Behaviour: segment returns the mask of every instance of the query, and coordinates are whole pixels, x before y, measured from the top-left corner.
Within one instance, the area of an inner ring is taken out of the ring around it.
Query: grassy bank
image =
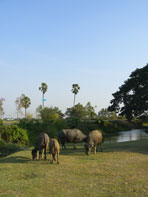
[[[24,148],[20,146],[15,144],[8,144],[1,140],[0,141],[0,157],[3,157],[18,151],[23,149]]]
[[[104,144],[103,145],[104,152],[98,152],[95,156],[92,152],[91,156],[86,156],[84,152],[83,146],[80,145],[76,151],[73,151],[72,146],[68,146],[67,151],[61,151],[60,160],[60,164],[49,164],[49,154],[47,161],[32,161],[31,158],[30,149],[21,151],[0,159],[0,180],[0,196],[65,196],[114,196],[148,196],[148,186],[147,182],[148,178],[148,140],[144,140],[142,141],[127,142],[122,143]]]

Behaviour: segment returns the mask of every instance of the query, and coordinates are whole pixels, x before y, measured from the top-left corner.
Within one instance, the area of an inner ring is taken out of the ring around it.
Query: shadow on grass
[[[79,156],[77,155],[81,156],[84,156],[85,152],[85,149],[83,148],[78,148],[75,150],[72,148],[67,148],[66,150],[62,150],[60,151],[60,155],[68,155]]]
[[[13,156],[15,157],[11,156],[13,157],[3,158],[0,160],[0,163],[27,163],[31,161],[29,158],[20,156]]]
[[[148,155],[148,140],[142,140],[140,141],[125,142],[115,143],[110,143],[106,144],[104,143],[102,144],[103,152],[103,153],[118,152],[133,152]],[[48,164],[48,159],[47,162],[44,162],[44,160],[38,161],[32,161],[31,158],[20,156],[8,156],[10,157],[5,157],[0,159],[0,163],[30,163],[35,164],[39,162],[41,163],[39,164]],[[62,148],[60,152],[60,157],[65,156],[69,156],[67,155],[74,156],[80,156],[84,157],[86,154],[85,155],[85,150],[83,146],[84,145],[79,145],[76,150],[74,150],[72,145],[68,145],[66,150],[62,150]],[[101,153],[99,147],[97,153],[97,154]],[[46,154],[49,155],[49,154],[50,153]],[[29,149],[28,151],[30,151]],[[91,154],[93,154],[92,152]],[[92,151],[93,153],[93,150]]]

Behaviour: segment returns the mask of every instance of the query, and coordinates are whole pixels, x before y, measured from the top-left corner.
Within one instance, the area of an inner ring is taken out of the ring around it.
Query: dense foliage
[[[30,98],[26,96],[23,94],[22,93],[20,101],[21,105],[25,110],[25,119],[27,114],[26,111],[28,107],[29,109],[29,107],[31,103],[31,102]]]
[[[45,114],[47,115],[45,119],[30,119],[32,120],[26,119],[22,119],[20,120],[18,125],[19,127],[24,129],[28,131],[28,135],[30,144],[34,144],[37,136],[41,133],[43,132],[47,133],[50,137],[51,138],[56,138],[58,133],[60,129],[66,128],[66,124],[64,119],[55,117],[54,114],[52,117],[51,115],[53,114],[49,113]],[[52,112],[49,109],[49,111],[44,108],[46,112]],[[49,119],[46,118],[50,117],[49,118]]]
[[[59,119],[63,118],[64,115],[58,107],[46,107],[41,109],[40,108],[39,115],[43,122],[55,122]]]
[[[18,127],[17,125],[4,125],[2,121],[1,120],[0,129],[0,138],[3,140],[8,143],[14,143],[21,144],[25,145],[29,143],[28,134],[26,130]]]
[[[73,128],[80,128],[80,123],[82,126],[82,122],[87,122],[91,121],[95,119],[97,119],[97,114],[95,113],[95,109],[91,104],[89,101],[86,105],[87,106],[83,106],[83,105],[79,103],[76,105],[70,108],[68,108],[65,114],[66,115],[66,119],[68,127]]]
[[[114,111],[119,112],[119,114],[123,116],[125,115],[128,120],[132,120],[135,117],[147,116],[148,114],[148,63],[145,67],[138,69],[137,69],[133,72],[131,74],[121,87],[119,87],[119,90],[113,94],[114,99],[111,100],[111,105],[109,108],[110,111]]]

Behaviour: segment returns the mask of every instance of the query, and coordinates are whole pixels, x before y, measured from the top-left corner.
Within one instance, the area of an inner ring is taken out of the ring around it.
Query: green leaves
[[[70,108],[67,108],[66,113],[65,113],[68,124],[71,128],[77,128],[80,122],[85,121],[87,121],[92,120],[97,118],[97,114],[95,113],[95,109],[91,104],[89,101],[86,105],[87,106],[83,106],[83,105],[79,103],[76,105]]]
[[[114,99],[111,100],[109,108],[110,111],[118,111],[120,115],[125,115],[128,120],[130,120],[134,118],[134,117],[138,117],[144,114],[145,112],[147,115],[148,107],[148,63],[145,67],[138,69],[137,69],[133,72],[131,74],[121,87],[119,87],[119,91],[115,92],[113,95]]]
[[[43,91],[43,94],[45,94],[48,88],[47,84],[45,83],[41,83],[41,87],[39,87],[39,89],[42,93]]]
[[[29,97],[28,97],[23,94],[21,100],[22,107],[24,107],[26,109],[30,106],[31,102]]]
[[[56,122],[56,121],[64,116],[61,111],[58,107],[46,107],[42,109],[39,111],[39,113],[41,118],[43,122]]]
[[[0,130],[1,138],[8,143],[14,143],[23,144],[27,144],[29,143],[28,134],[26,130],[24,129],[19,128],[17,125],[2,125],[4,126],[0,126]]]
[[[20,104],[24,109],[25,107],[25,119],[26,117],[26,109],[29,108],[29,107],[31,103],[30,98],[26,96],[24,95],[26,94],[22,94],[20,98]]]
[[[72,93],[77,94],[80,89],[80,86],[77,84],[73,84],[72,87],[72,91],[71,89]]]

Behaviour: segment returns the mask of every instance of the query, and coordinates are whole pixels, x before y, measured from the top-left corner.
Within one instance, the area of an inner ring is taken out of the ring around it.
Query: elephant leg
[[[65,142],[63,142],[63,145],[65,151],[66,149]]]
[[[45,146],[44,153],[44,160],[46,160],[46,148]]]
[[[103,152],[103,150],[101,146],[101,142],[100,145],[101,152]]]
[[[94,154],[96,154],[96,144],[94,147]]]
[[[53,154],[51,152],[51,160],[50,162],[52,165],[53,161]]]
[[[59,164],[59,152],[57,150],[57,164]]]
[[[42,149],[39,149],[39,160],[43,159],[42,158]]]

